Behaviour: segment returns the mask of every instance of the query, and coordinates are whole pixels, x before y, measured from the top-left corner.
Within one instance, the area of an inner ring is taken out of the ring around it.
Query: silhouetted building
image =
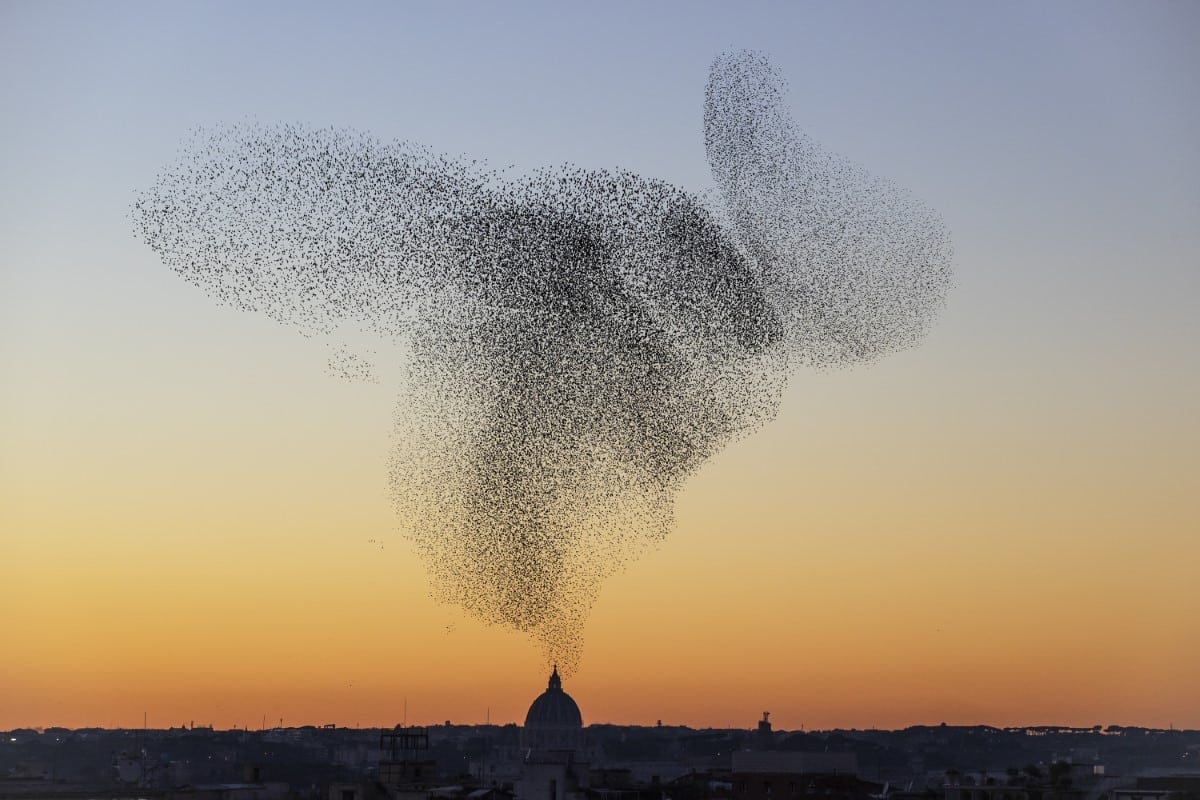
[[[521,736],[524,758],[521,777],[514,788],[517,800],[572,800],[583,797],[588,784],[589,767],[586,756],[582,717],[578,705],[562,688],[561,679],[555,667],[550,676],[547,689],[533,701],[527,713]]]
[[[396,789],[400,787],[409,792],[417,793],[425,790],[435,778],[436,764],[428,757],[429,745],[429,729],[422,727],[405,727],[397,725],[392,731],[386,731],[380,734],[380,747],[384,755],[377,767],[377,779],[382,784],[392,788],[392,795],[397,795]]]
[[[819,753],[776,751],[741,751],[732,753],[730,781],[732,785],[732,795],[735,800],[844,800],[864,800],[879,789],[878,785],[862,782],[856,777],[857,761],[854,753]]]
[[[550,676],[547,689],[533,701],[527,713],[522,731],[522,745],[529,757],[560,751],[582,751],[584,744],[582,716],[577,703],[562,688],[561,679],[555,667]]]

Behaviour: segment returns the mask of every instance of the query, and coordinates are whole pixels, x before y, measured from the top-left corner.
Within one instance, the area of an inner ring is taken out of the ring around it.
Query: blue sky
[[[702,190],[708,183],[698,120],[707,64],[719,50],[744,47],[767,51],[788,77],[797,123],[825,146],[902,185],[942,212],[966,256],[975,243],[1002,264],[963,260],[962,280],[982,279],[1009,296],[1026,295],[1042,326],[1094,310],[1112,317],[1185,313],[1194,290],[1200,115],[1200,65],[1193,45],[1200,12],[1190,3],[836,4],[535,4],[443,6],[436,4],[102,4],[4,3],[0,94],[6,113],[0,206],[6,223],[5,294],[14,299],[43,271],[13,265],[44,252],[44,236],[62,243],[62,221],[121,233],[117,216],[194,126],[249,119],[351,127],[521,167],[567,162],[627,168]],[[1048,277],[1044,258],[1065,281]]]

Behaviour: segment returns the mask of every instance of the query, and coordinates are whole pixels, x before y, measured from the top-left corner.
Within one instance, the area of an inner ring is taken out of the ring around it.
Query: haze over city
[[[1200,726],[1200,627],[1196,626],[1200,453],[1197,291],[1200,287],[1199,10],[1182,3],[837,4],[407,5],[64,3],[0,4],[0,293],[0,577],[7,598],[0,658],[0,727],[123,727],[216,726],[520,722],[551,667],[537,639],[433,598],[429,570],[396,516],[388,480],[405,344],[354,341],[379,356],[371,381],[340,380],[341,351],[264,317],[215,303],[171,271],[134,231],[133,204],[196,129],[239,123],[347,129],[521,172],[567,164],[590,170],[622,169],[700,194],[714,188],[703,135],[705,82],[716,56],[745,49],[766,55],[788,82],[784,105],[805,136],[935,209],[953,242],[953,287],[920,344],[862,366],[794,373],[771,422],[721,449],[682,485],[669,534],[604,580],[586,618],[569,688],[589,723],[746,727],[766,708],[778,729],[896,728],[917,724]]]

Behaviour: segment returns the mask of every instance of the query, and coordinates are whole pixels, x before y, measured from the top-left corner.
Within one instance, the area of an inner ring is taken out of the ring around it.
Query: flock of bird
[[[951,250],[941,221],[904,193],[821,150],[796,130],[784,104],[784,82],[764,57],[746,52],[722,55],[712,65],[704,103],[704,144],[722,202],[715,206],[678,187],[623,171],[557,167],[513,177],[476,162],[352,132],[243,124],[197,132],[180,157],[135,203],[136,229],[165,264],[221,302],[267,315],[308,335],[332,333],[348,325],[405,341],[410,351],[397,411],[390,484],[403,529],[427,564],[436,596],[485,620],[532,633],[552,660],[569,673],[580,659],[583,624],[604,579],[672,528],[673,501],[684,481],[721,448],[774,418],[789,373],[800,366],[831,367],[871,359],[916,343],[942,305],[950,280]],[[342,377],[375,380],[368,358],[342,351],[330,366]]]

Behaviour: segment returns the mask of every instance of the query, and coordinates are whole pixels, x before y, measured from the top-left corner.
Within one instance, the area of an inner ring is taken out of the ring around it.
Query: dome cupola
[[[526,716],[522,736],[526,748],[533,750],[572,750],[580,746],[582,738],[582,718],[578,705],[562,688],[562,682],[555,665],[549,679],[547,689],[533,701]]]

